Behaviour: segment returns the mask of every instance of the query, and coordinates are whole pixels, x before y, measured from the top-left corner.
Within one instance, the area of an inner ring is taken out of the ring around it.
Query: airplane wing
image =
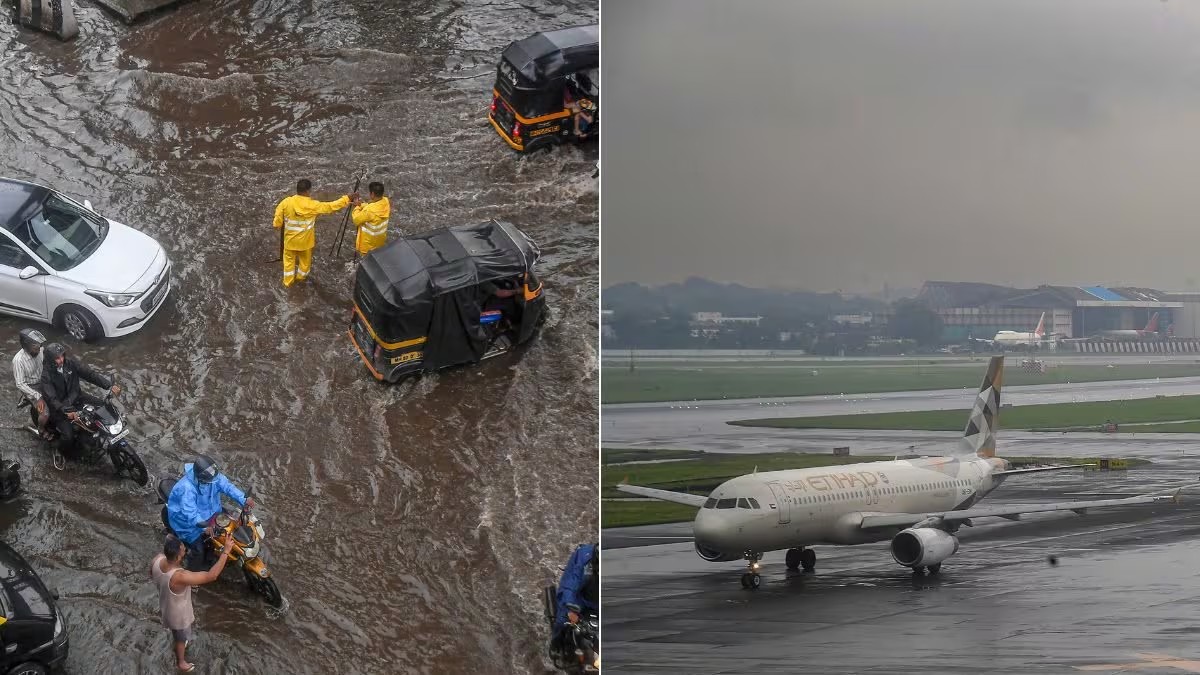
[[[929,518],[940,518],[949,522],[959,522],[978,518],[997,517],[1018,521],[1023,514],[1060,511],[1072,511],[1083,516],[1089,509],[1141,505],[1166,502],[1177,502],[1179,493],[1178,489],[1173,495],[1143,495],[1119,499],[1062,502],[1021,506],[1003,506],[972,508],[956,511],[920,513],[882,514],[865,514],[860,525],[861,530],[885,527],[910,526]]]
[[[1086,468],[1099,466],[1095,463],[1086,463],[1088,464],[1066,465],[1058,465],[1054,466],[1014,469],[1003,471],[993,471],[992,476],[1006,476],[1051,471]]]
[[[699,508],[705,503],[707,497],[685,493],[644,487],[622,483],[615,486],[618,490],[632,494],[682,504]]]

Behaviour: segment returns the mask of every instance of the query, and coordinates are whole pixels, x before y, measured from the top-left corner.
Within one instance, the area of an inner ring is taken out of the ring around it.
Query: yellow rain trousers
[[[336,212],[349,204],[349,196],[344,196],[332,202],[321,202],[302,195],[293,195],[282,200],[276,208],[273,224],[274,228],[284,228],[283,273],[283,285],[287,287],[297,280],[305,280],[311,270],[312,251],[315,246],[315,220],[317,216]]]

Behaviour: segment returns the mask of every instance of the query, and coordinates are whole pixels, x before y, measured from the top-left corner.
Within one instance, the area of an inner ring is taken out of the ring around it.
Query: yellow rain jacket
[[[352,211],[352,219],[358,230],[356,241],[356,248],[360,254],[365,254],[374,249],[383,246],[386,242],[390,211],[390,200],[385,196],[373,202],[364,202],[355,207]]]
[[[347,195],[330,202],[321,202],[304,195],[293,195],[282,200],[276,208],[273,224],[275,228],[285,227],[284,238],[284,247],[288,250],[309,250],[315,247],[315,220],[317,216],[336,212],[349,204],[349,199]]]

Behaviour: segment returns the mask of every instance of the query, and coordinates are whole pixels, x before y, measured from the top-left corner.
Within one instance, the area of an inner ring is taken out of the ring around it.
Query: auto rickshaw
[[[365,255],[356,272],[349,336],[374,378],[392,384],[406,377],[460,364],[476,363],[510,351],[531,339],[545,319],[545,294],[533,269],[541,253],[537,245],[513,224],[493,219],[482,224],[455,226],[399,238]]]
[[[526,152],[560,143],[583,139],[576,135],[577,120],[586,139],[598,138],[599,132],[599,25],[589,25],[539,33],[512,43],[503,51],[498,65],[489,119],[499,135],[517,152]]]

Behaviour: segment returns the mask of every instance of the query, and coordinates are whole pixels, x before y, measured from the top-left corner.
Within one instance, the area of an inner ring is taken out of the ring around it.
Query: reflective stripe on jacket
[[[315,221],[317,216],[336,212],[349,204],[349,199],[347,195],[330,202],[321,202],[304,195],[293,195],[282,200],[276,208],[273,225],[276,229],[284,227],[284,247],[289,250],[308,250],[315,247]]]

